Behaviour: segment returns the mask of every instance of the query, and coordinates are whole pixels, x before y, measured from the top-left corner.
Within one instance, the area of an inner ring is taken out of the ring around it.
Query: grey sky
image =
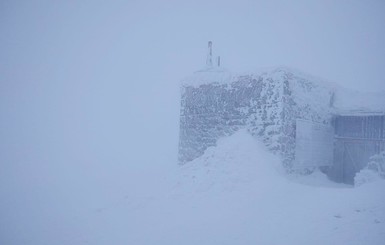
[[[385,64],[385,2],[372,0],[365,1],[172,1],[1,1],[0,6],[0,78],[2,146],[9,160],[15,159],[15,147],[20,150],[31,144],[30,152],[45,152],[34,148],[37,142],[60,149],[64,144],[74,151],[68,155],[90,155],[91,160],[104,158],[93,154],[104,152],[107,159],[113,156],[119,159],[144,156],[150,158],[158,154],[144,154],[144,149],[162,152],[161,156],[171,160],[175,155],[178,129],[179,80],[204,66],[207,41],[214,41],[214,53],[222,55],[222,65],[233,71],[245,71],[277,65],[289,66],[347,87],[372,91],[384,89],[383,68]],[[161,143],[169,139],[170,144]]]
[[[23,69],[38,75],[44,73],[47,77],[65,73],[73,79],[92,79],[91,75],[115,73],[115,78],[124,79],[124,74],[137,75],[150,68],[152,72],[145,72],[157,77],[163,76],[170,80],[177,80],[181,77],[190,73],[204,63],[204,54],[207,40],[214,41],[214,50],[222,55],[225,66],[234,71],[242,71],[266,66],[287,65],[340,84],[360,89],[368,89],[368,83],[374,86],[374,90],[383,83],[381,71],[385,64],[384,1],[325,1],[134,1],[64,1],[60,3],[49,1],[2,1],[1,6],[2,66],[6,75],[17,69]],[[143,86],[130,83],[133,87]],[[44,65],[50,72],[44,72]]]

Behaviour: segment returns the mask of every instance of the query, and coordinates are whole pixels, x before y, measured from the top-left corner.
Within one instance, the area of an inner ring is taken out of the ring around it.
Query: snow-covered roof
[[[342,114],[355,114],[383,112],[385,111],[385,91],[375,92],[361,92],[348,89],[344,88],[339,88],[336,92],[334,104],[334,107],[337,108],[337,113]]]
[[[250,72],[237,73],[233,73],[221,67],[215,66],[207,66],[207,67],[194,73],[190,76],[182,80],[182,85],[187,86],[198,87],[205,84],[228,84],[236,81],[238,77],[245,76],[261,77],[264,79],[270,79],[274,81],[280,81],[283,79],[289,79],[294,82],[292,85],[294,90],[298,90],[293,87],[302,86],[301,84],[296,84],[295,80],[300,83],[309,83],[313,84],[314,89],[321,90],[327,90],[334,94],[333,106],[336,114],[349,113],[368,112],[372,113],[385,111],[385,91],[373,93],[366,93],[344,88],[337,84],[329,82],[324,80],[291,68],[280,66],[261,69]],[[301,93],[294,93],[306,100],[312,100],[311,94]],[[325,102],[329,103],[328,98],[325,98]],[[319,102],[315,101],[311,104],[316,104]]]
[[[383,116],[385,115],[385,111],[377,111],[361,109],[362,110],[358,109],[359,110],[338,110],[336,114],[336,115],[341,116]]]
[[[233,80],[233,74],[226,69],[225,69],[221,67],[209,66],[195,72],[190,76],[182,80],[182,85],[188,86],[199,87],[200,85],[214,83],[223,84],[227,84],[232,82]]]

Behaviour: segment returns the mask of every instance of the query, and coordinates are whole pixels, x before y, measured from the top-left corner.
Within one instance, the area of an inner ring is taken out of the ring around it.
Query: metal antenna
[[[212,65],[212,43],[210,40],[208,43],[208,50],[206,64],[208,67],[212,67],[213,63]]]

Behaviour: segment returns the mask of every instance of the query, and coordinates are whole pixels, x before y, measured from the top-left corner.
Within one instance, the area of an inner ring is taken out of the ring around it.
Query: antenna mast
[[[208,51],[207,55],[206,64],[208,67],[212,67],[213,63],[212,65],[212,43],[210,40],[208,43]]]

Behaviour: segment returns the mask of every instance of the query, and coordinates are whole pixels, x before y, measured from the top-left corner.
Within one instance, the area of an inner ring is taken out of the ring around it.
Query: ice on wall
[[[209,68],[198,72],[183,81],[181,93],[180,132],[179,149],[179,163],[183,164],[202,155],[207,148],[215,145],[218,139],[224,136],[232,134],[241,128],[245,128],[255,136],[260,138],[269,149],[281,156],[285,165],[290,166],[294,160],[295,134],[295,119],[300,118],[328,124],[330,118],[334,92],[328,85],[314,82],[303,74],[299,74],[286,68],[277,68],[262,72],[254,72],[242,74],[234,74],[219,68]]]

